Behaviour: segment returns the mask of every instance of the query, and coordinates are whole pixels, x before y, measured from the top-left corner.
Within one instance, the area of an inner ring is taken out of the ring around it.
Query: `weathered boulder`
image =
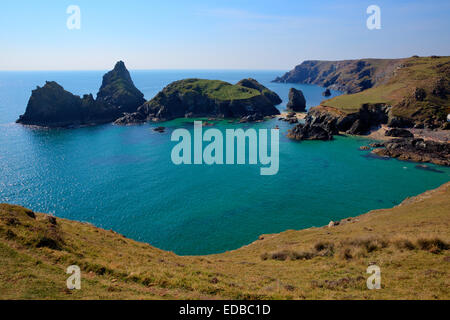
[[[306,100],[304,96],[302,91],[294,88],[291,88],[288,95],[289,99],[287,106],[287,109],[290,110],[297,112],[305,112],[306,110]]]
[[[288,131],[287,137],[291,139],[298,140],[331,140],[334,136],[324,128],[318,125],[304,124],[299,123],[292,129]]]
[[[402,137],[406,138],[410,137],[414,137],[414,135],[408,130],[400,128],[394,128],[390,129],[385,132],[385,136],[398,137]]]

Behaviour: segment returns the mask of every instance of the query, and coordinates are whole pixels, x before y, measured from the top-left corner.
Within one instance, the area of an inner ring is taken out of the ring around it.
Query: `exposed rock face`
[[[144,101],[142,93],[134,87],[130,76],[125,67],[124,63],[120,61],[116,65],[113,71],[109,72],[104,76],[102,85],[96,101],[91,94],[85,95],[82,98],[67,91],[56,82],[46,82],[43,88],[39,87],[33,91],[24,114],[20,116],[17,122],[22,124],[43,126],[50,127],[68,127],[106,123],[111,122],[122,116],[125,110],[135,111]]]
[[[287,106],[287,109],[290,110],[297,112],[305,112],[306,110],[306,100],[304,96],[302,91],[294,88],[291,88],[288,95],[289,99]]]
[[[401,160],[407,160],[419,162],[429,162],[441,165],[450,166],[450,143],[442,143],[429,140],[409,138],[404,138],[402,139],[394,139],[384,143],[384,148],[374,149],[372,152],[380,156],[385,156],[397,158]]]
[[[305,119],[305,125],[299,125],[299,129],[302,134],[297,134],[296,139],[303,137],[316,136],[316,133],[324,131],[330,136],[343,132],[350,134],[359,135],[366,134],[372,127],[384,124],[388,121],[389,106],[381,104],[365,104],[357,113],[346,114],[333,108],[321,106],[315,107],[310,109]],[[313,130],[312,134],[306,134],[304,130]],[[323,130],[317,130],[318,126]],[[322,140],[329,140],[327,139],[319,139]]]
[[[28,103],[25,114],[21,115],[17,121],[19,123],[32,125],[60,127],[72,125],[79,125],[88,122],[91,117],[91,112],[97,107],[93,99],[92,95],[86,95],[82,98],[67,91],[61,86],[55,82],[47,82],[43,87],[38,87],[33,91]]]
[[[385,136],[398,137],[402,137],[406,138],[413,137],[415,136],[408,130],[399,128],[393,128],[391,129],[390,129],[385,132]]]
[[[275,79],[274,82],[314,84],[349,93],[355,93],[372,87],[379,83],[382,83],[391,77],[397,67],[401,64],[403,59],[361,59],[359,60],[325,61],[312,60],[304,62],[282,76]]]
[[[127,114],[115,122],[117,124],[127,124],[151,121],[165,121],[177,118],[188,117],[241,118],[251,116],[247,119],[260,119],[266,116],[280,114],[274,103],[276,94],[263,86],[254,80],[244,79],[246,87],[238,84],[234,85],[218,80],[186,79],[173,82],[167,86],[152,99],[138,108],[137,112],[131,114]],[[251,88],[246,85],[251,85]],[[253,88],[254,85],[257,89]]]
[[[280,97],[274,92],[270,90],[261,84],[256,80],[251,78],[247,78],[249,79],[244,79],[239,81],[236,85],[238,85],[249,88],[255,89],[259,91],[275,105],[279,105],[282,101]]]
[[[135,87],[128,70],[126,68],[124,62],[120,61],[116,63],[116,64],[113,70],[105,74],[99,91],[97,94],[97,101],[109,108],[114,109],[118,116],[125,112],[129,113],[136,111],[138,107],[145,103],[144,95]]]
[[[331,92],[328,88],[321,94],[326,97],[327,97],[331,96]]]
[[[303,124],[299,123],[294,128],[289,131],[287,137],[296,140],[330,140],[334,137],[329,131],[322,127],[318,125],[307,124]]]

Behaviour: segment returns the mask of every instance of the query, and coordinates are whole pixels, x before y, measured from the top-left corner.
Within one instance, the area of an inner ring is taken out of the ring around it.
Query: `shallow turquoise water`
[[[432,166],[442,172],[434,172],[417,169],[414,163],[369,158],[366,151],[359,151],[358,147],[370,141],[362,138],[338,137],[332,142],[307,141],[299,143],[288,140],[285,135],[289,125],[275,119],[253,126],[262,128],[280,126],[280,170],[276,176],[260,176],[259,165],[174,166],[169,157],[175,143],[170,141],[171,131],[180,126],[192,129],[192,125],[180,120],[164,124],[168,129],[162,134],[151,131],[155,124],[126,127],[107,125],[70,130],[58,129],[33,129],[14,124],[14,120],[24,111],[31,89],[47,80],[56,80],[68,90],[78,94],[91,92],[95,94],[101,82],[102,71],[84,72],[0,72],[0,202],[16,203],[43,212],[51,212],[58,216],[92,223],[96,225],[180,254],[202,254],[215,253],[237,248],[256,239],[258,235],[327,224],[331,220],[357,215],[372,209],[391,207],[407,197],[438,186],[450,180],[450,169]],[[188,77],[214,78],[233,82],[251,76],[278,92],[284,101],[280,108],[284,109],[290,84],[272,84],[268,81],[283,72],[243,71],[133,71],[132,75],[136,85],[148,100],[170,81]],[[294,85],[304,91],[309,106],[319,104],[323,87]],[[230,124],[225,121],[214,126],[220,129],[249,126]]]

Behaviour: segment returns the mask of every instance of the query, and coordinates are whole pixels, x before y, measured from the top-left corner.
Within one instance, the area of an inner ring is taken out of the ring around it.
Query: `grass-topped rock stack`
[[[282,101],[277,94],[263,86],[253,79],[245,79],[234,85],[220,80],[190,79],[185,79],[173,82],[167,86],[152,99],[140,107],[137,112],[124,116],[116,121],[117,124],[123,124],[136,123],[150,121],[163,121],[186,117],[206,117],[229,118],[241,118],[247,116],[254,116],[258,119],[262,117],[279,114],[279,110],[274,106]]]
[[[68,127],[106,123],[114,121],[126,112],[134,112],[141,105],[145,102],[143,95],[134,85],[131,79],[130,75],[123,62],[119,61],[115,66],[113,70],[104,75],[102,85],[95,100],[91,94],[85,95],[82,98],[67,91],[55,81],[48,82],[42,87],[33,90],[26,109],[25,114],[20,116],[17,122],[23,124],[50,127]]]

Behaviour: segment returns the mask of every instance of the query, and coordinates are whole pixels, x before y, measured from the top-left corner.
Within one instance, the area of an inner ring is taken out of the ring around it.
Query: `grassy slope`
[[[359,299],[450,299],[448,271],[450,260],[447,246],[440,241],[448,243],[450,235],[450,182],[439,188],[403,202],[400,206],[389,209],[373,211],[331,228],[325,227],[266,235],[249,245],[234,251],[208,256],[178,256],[126,238],[114,232],[96,228],[89,224],[57,218],[57,226],[51,224],[46,214],[36,214],[36,218],[30,217],[31,213],[23,207],[0,204],[0,298],[51,299],[135,299],[217,298],[308,299],[316,298]],[[65,268],[71,264],[78,264],[82,270],[82,290],[69,291],[65,289]],[[382,268],[382,290],[368,290],[366,286],[366,267],[373,262]]]
[[[190,91],[197,92],[202,92],[211,98],[219,100],[234,100],[247,99],[261,94],[258,90],[245,87],[238,85],[233,85],[229,83],[223,81],[217,80],[195,79],[187,79],[183,80],[177,81],[170,85],[170,90],[178,90],[179,92],[186,93]]]
[[[347,113],[351,113],[357,111],[363,103],[386,103],[394,106],[394,115],[411,118],[418,111],[422,112],[424,117],[430,113],[439,112],[450,113],[450,101],[447,99],[441,99],[431,94],[433,84],[437,79],[442,78],[450,79],[450,75],[448,71],[450,64],[450,57],[442,57],[438,58],[424,57],[416,58],[412,57],[404,60],[403,67],[396,70],[394,74],[387,82],[355,94],[345,95],[339,96],[322,102],[323,105],[337,108]],[[412,105],[404,106],[396,106],[406,97],[412,95],[416,87],[424,88],[427,92],[427,98],[422,102],[416,102]],[[441,110],[435,110],[436,106],[441,106]]]

